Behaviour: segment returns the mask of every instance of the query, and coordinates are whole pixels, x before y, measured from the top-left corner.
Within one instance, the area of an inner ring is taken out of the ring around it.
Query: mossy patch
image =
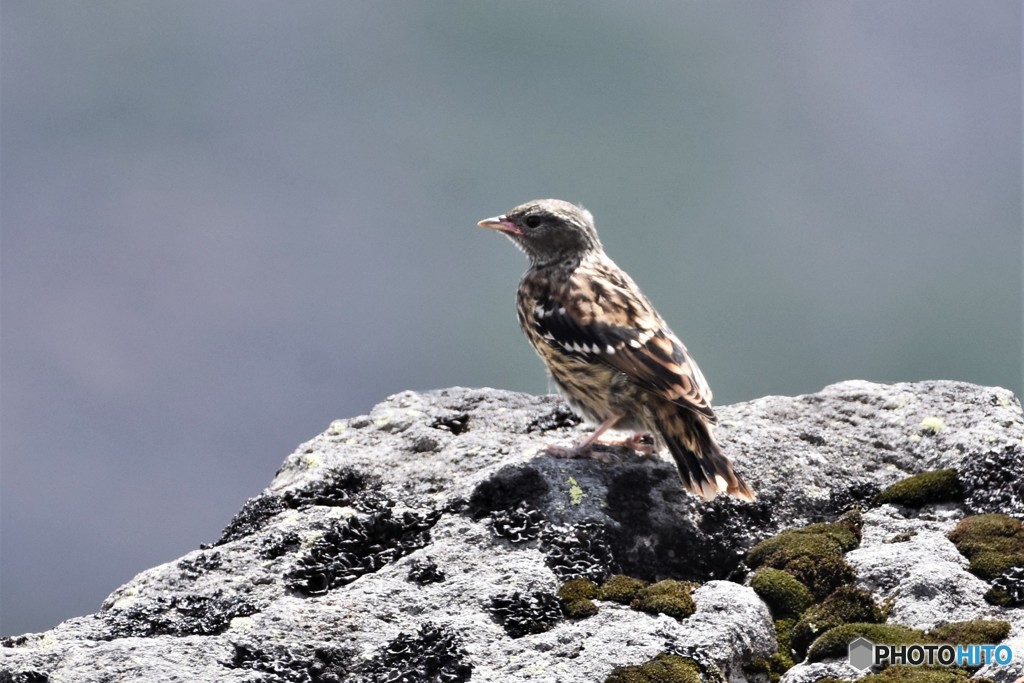
[[[1010,569],[992,582],[992,587],[984,595],[985,600],[991,604],[1008,607],[1024,606],[1024,566]]]
[[[989,580],[995,579],[1013,567],[1024,567],[1024,523],[1008,515],[995,513],[972,516],[963,519],[949,535],[950,539],[961,553],[970,561],[970,571],[980,577]]]
[[[557,596],[561,601],[563,610],[567,617],[575,619],[584,618],[597,614],[599,608],[592,600],[598,596],[598,588],[596,584],[586,579],[578,578],[564,582],[557,592]]]
[[[699,665],[691,659],[674,654],[662,653],[642,664],[615,668],[609,676],[605,679],[605,683],[700,683],[701,679]]]
[[[690,594],[697,584],[666,579],[640,589],[630,606],[640,611],[655,614],[662,613],[681,620],[693,614],[696,610],[696,606]]]
[[[796,664],[792,656],[791,640],[793,628],[796,622],[794,618],[776,619],[774,625],[776,634],[777,650],[767,658],[757,658],[747,669],[749,673],[766,675],[772,682],[777,682],[783,674]]]
[[[843,624],[856,623],[881,623],[885,620],[882,612],[868,591],[851,585],[840,587],[820,604],[810,607],[803,615],[793,629],[792,646],[798,658],[803,659],[809,647],[814,640],[827,631]]]
[[[894,665],[886,668],[881,672],[869,675],[859,680],[858,683],[964,683],[970,679],[970,672],[956,667],[941,667]]]
[[[962,501],[964,496],[956,470],[952,469],[942,469],[914,475],[897,482],[885,489],[874,498],[874,504],[894,504],[912,507],[918,507],[932,503]]]
[[[599,588],[597,598],[602,600],[606,600],[628,605],[635,599],[638,591],[647,586],[648,582],[638,578],[617,574],[608,578]]]
[[[1012,625],[1008,622],[999,620],[979,620],[952,622],[936,628],[929,632],[931,636],[940,641],[954,645],[965,644],[996,644],[1007,638]]]
[[[778,618],[792,617],[797,618],[814,603],[814,597],[809,589],[791,574],[783,570],[764,567],[757,571],[751,580],[751,587],[768,606],[774,616]]]
[[[859,513],[854,512],[833,523],[816,523],[797,529],[788,529],[760,542],[749,551],[747,558],[748,565],[753,568],[765,566],[786,571],[808,587],[817,600],[823,599],[841,585],[851,582],[855,577],[853,570],[843,559],[843,554],[859,546]]]
[[[935,639],[916,629],[894,624],[854,623],[838,626],[827,631],[815,640],[809,647],[806,660],[811,663],[828,658],[838,658],[847,656],[849,643],[859,637],[863,637],[876,644],[893,644],[934,643]]]

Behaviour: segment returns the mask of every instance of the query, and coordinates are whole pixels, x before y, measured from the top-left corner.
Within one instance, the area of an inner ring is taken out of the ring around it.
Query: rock
[[[643,663],[664,652],[681,655],[738,683],[748,680],[747,666],[776,648],[771,614],[746,581],[745,553],[758,541],[785,528],[832,519],[856,503],[866,507],[880,490],[911,474],[950,467],[970,473],[963,485],[967,501],[904,509],[890,504],[865,511],[862,545],[845,557],[878,601],[893,600],[890,621],[923,628],[976,615],[998,615],[1014,624],[1010,638],[1022,638],[1020,610],[998,608],[982,600],[988,584],[974,576],[945,535],[965,514],[1018,504],[1020,477],[1004,476],[1018,461],[1024,428],[1020,405],[1007,391],[951,382],[880,385],[854,380],[800,397],[770,397],[719,409],[721,444],[759,496],[752,505],[721,496],[708,504],[684,492],[671,462],[607,447],[602,461],[556,459],[543,453],[545,443],[571,443],[586,433],[560,400],[485,389],[454,389],[394,395],[365,415],[337,422],[289,456],[270,486],[241,509],[217,542],[140,574],[108,597],[99,613],[66,621],[46,633],[6,638],[0,645],[0,680],[377,681],[602,681],[617,666]],[[599,584],[613,574],[702,583],[692,594],[696,611],[682,620],[595,598],[596,607],[567,618],[557,595],[563,582],[580,577]],[[856,676],[844,662],[794,666],[785,681],[808,681],[819,675]]]

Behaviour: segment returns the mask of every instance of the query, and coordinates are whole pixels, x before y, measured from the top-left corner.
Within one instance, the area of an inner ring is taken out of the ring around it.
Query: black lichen
[[[226,665],[229,669],[242,669],[268,674],[269,677],[257,679],[262,682],[271,683],[346,683],[350,681],[355,659],[355,650],[333,646],[312,647],[301,645],[287,646],[275,643],[258,645],[235,643],[233,657]]]
[[[491,514],[490,527],[496,536],[507,540],[515,544],[527,542],[538,538],[545,525],[545,521],[540,511],[523,502],[512,510],[497,510]]]
[[[433,428],[447,431],[456,436],[468,431],[470,417],[468,413],[454,413],[452,414],[438,417],[429,425]]]
[[[299,547],[301,543],[301,539],[297,532],[293,531],[282,532],[280,531],[272,531],[263,538],[260,539],[259,550],[260,556],[268,560],[277,558],[296,551]]]
[[[533,419],[526,427],[527,433],[538,432],[544,432],[556,429],[573,427],[581,423],[582,419],[578,416],[565,403],[560,403],[546,413]]]
[[[989,603],[1005,607],[1017,607],[1024,606],[1024,567],[1016,567],[1008,570],[992,581],[992,587],[985,594],[985,600]]]
[[[167,597],[161,596],[138,602],[127,608],[113,608],[100,614],[107,628],[99,640],[112,640],[128,637],[185,636],[195,635],[204,636],[221,634],[229,628],[232,618],[250,616],[264,609],[264,604],[249,596],[241,595],[211,596],[178,594]]]
[[[442,582],[445,580],[445,576],[431,557],[422,559],[416,559],[411,562],[407,579],[420,585]]]
[[[288,491],[281,495],[263,494],[249,499],[222,532],[221,537],[214,545],[219,545],[245,537],[263,529],[269,519],[287,509],[302,509],[315,505],[353,507],[364,512],[373,512],[395,504],[380,492],[380,480],[349,468],[330,471],[303,487]]]
[[[559,579],[563,581],[574,578],[585,578],[595,582],[601,582],[611,574],[616,563],[603,526],[595,523],[580,523],[569,526],[548,526],[541,532],[541,549],[545,554],[545,561]]]
[[[857,507],[866,507],[880,491],[880,486],[873,480],[855,480],[851,483],[845,484],[836,481],[836,487],[830,490],[829,496],[830,500],[829,508],[834,513],[841,513]]]
[[[181,577],[187,580],[194,580],[205,574],[222,566],[222,555],[218,552],[209,552],[203,551],[198,553],[195,557],[180,560],[177,564],[177,567],[181,573]]]
[[[520,467],[511,465],[502,468],[491,477],[477,485],[469,499],[468,511],[474,519],[480,519],[497,511],[513,510],[523,504],[528,508],[539,509],[550,489],[548,482],[538,470],[529,466]]]
[[[430,543],[430,530],[440,516],[437,512],[404,512],[398,516],[388,509],[363,518],[353,517],[333,521],[332,525],[297,562],[295,568],[286,575],[287,587],[306,595],[316,595],[349,583],[363,575],[374,571]]]
[[[6,670],[0,670],[0,683],[49,683],[49,675],[43,672],[31,670],[26,671],[14,672]]]
[[[286,503],[277,495],[264,494],[247,500],[240,511],[236,514],[222,532],[220,538],[215,545],[219,545],[240,539],[250,535],[264,528],[268,520],[287,508]]]
[[[563,612],[558,597],[552,593],[537,591],[525,594],[518,591],[510,594],[504,594],[493,597],[490,604],[489,611],[511,638],[519,638],[529,634],[541,633],[551,629],[555,624],[563,618]]]
[[[959,476],[965,495],[965,502],[969,509],[976,514],[1000,512],[1024,520],[1024,469],[1024,448],[1019,444],[983,454],[966,457],[960,467]]]
[[[393,501],[388,500],[380,491],[381,484],[378,478],[366,474],[350,468],[342,468],[329,471],[302,487],[287,491],[281,496],[289,509],[304,509],[314,505],[342,507],[352,507],[364,512],[370,512],[394,505]]]
[[[648,458],[617,465],[609,471],[605,512],[613,522],[607,526],[607,538],[616,561],[616,571],[648,580],[654,580],[668,576],[689,580],[723,579],[733,577],[758,531],[771,523],[772,507],[762,501],[753,504],[738,501],[728,496],[721,496],[702,504],[682,489],[677,470],[673,465]]]
[[[367,663],[359,666],[351,682],[355,683],[460,683],[471,680],[473,666],[466,661],[467,657],[460,638],[457,633],[447,626],[428,623],[422,626],[416,634],[400,634]]]

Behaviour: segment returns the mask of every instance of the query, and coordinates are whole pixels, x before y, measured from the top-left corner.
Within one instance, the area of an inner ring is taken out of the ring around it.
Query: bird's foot
[[[624,446],[644,455],[652,455],[656,452],[656,448],[654,438],[651,434],[642,432],[637,432],[619,443]]]
[[[606,445],[599,442],[592,442],[566,447],[567,446],[549,445],[546,448],[547,454],[557,458],[574,459],[591,459],[610,464],[617,461],[614,452],[600,447]]]
[[[654,439],[650,434],[636,433],[627,439],[618,441],[587,441],[571,447],[552,445],[546,446],[546,452],[553,457],[578,459],[583,458],[593,459],[601,462],[608,463],[621,461],[624,455],[623,450],[644,455],[652,455],[655,451]]]

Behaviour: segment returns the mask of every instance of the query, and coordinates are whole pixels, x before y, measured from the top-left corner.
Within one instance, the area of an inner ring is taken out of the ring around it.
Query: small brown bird
[[[544,199],[521,204],[507,213],[480,221],[478,225],[505,233],[530,258],[531,265],[520,282],[517,297],[518,318],[523,331],[545,363],[558,388],[576,412],[598,424],[598,428],[574,449],[549,449],[557,455],[585,454],[603,433],[614,426],[655,434],[657,447],[668,446],[686,488],[708,500],[723,492],[750,502],[755,494],[738,476],[713,437],[711,426],[718,422],[710,406],[712,392],[694,360],[630,277],[605,254],[589,211],[562,200]],[[622,443],[636,449],[645,451],[642,432]]]

